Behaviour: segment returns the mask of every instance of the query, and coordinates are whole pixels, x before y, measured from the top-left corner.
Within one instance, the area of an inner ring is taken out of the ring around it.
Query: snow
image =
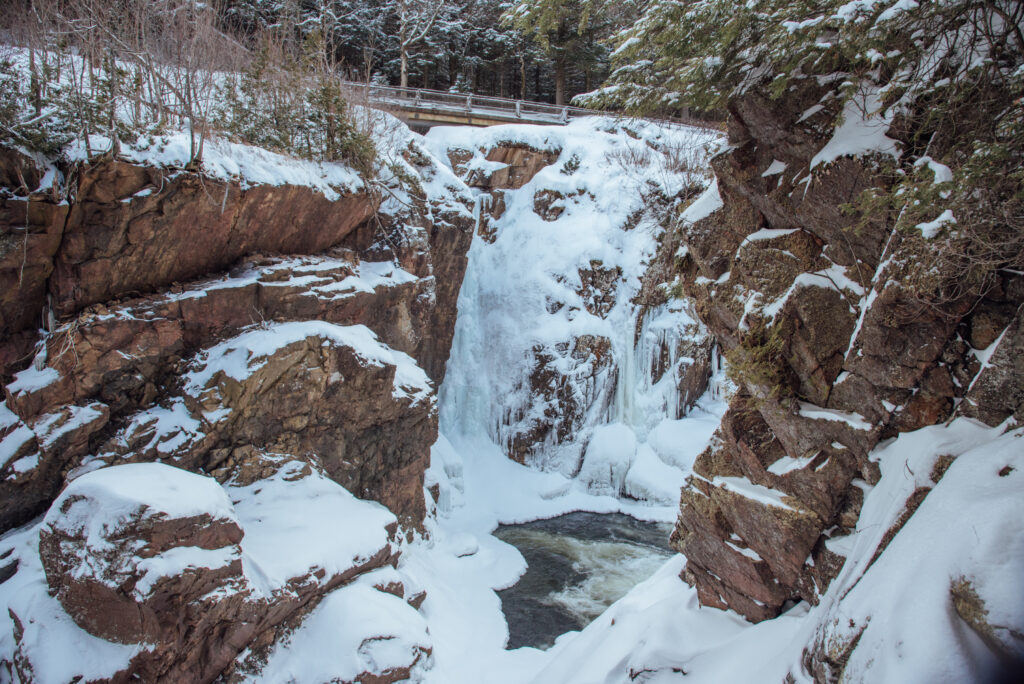
[[[784,456],[771,464],[767,468],[767,472],[778,476],[782,476],[802,469],[808,466],[817,457],[817,453],[803,458],[795,458],[788,456]]]
[[[178,546],[166,550],[155,556],[143,558],[136,563],[136,569],[143,574],[132,590],[132,594],[139,599],[145,599],[150,595],[157,582],[163,577],[180,575],[187,570],[201,568],[218,569],[229,565],[240,558],[238,549],[232,546],[228,546],[215,549],[208,549],[192,546]]]
[[[797,229],[769,229],[765,228],[754,232],[749,235],[744,239],[744,243],[761,241],[766,240],[770,240],[788,235],[797,231]]]
[[[828,409],[816,406],[802,400],[799,404],[799,415],[803,417],[818,420],[824,420],[842,422],[857,430],[871,430],[874,426],[859,414],[851,412],[844,412],[832,409]]]
[[[422,674],[422,667],[430,661],[427,652],[433,645],[424,618],[400,598],[373,588],[375,583],[387,571],[378,571],[361,576],[355,581],[329,594],[303,621],[299,628],[274,645],[266,664],[258,676],[244,676],[240,681],[267,684],[286,684],[298,682],[358,681],[361,674],[383,674],[387,669],[404,667],[418,658],[422,661],[411,674],[415,682]]]
[[[45,450],[51,450],[62,436],[92,422],[103,415],[102,410],[105,406],[97,401],[85,406],[68,406],[62,411],[52,414],[47,414],[36,420],[32,427],[40,442],[41,447]]]
[[[934,221],[918,223],[916,227],[925,239],[934,239],[946,225],[955,225],[957,222],[951,210],[946,209]]]
[[[35,469],[38,465],[40,456],[39,451],[19,459],[10,464],[11,469],[15,475],[20,475]]]
[[[786,495],[782,492],[760,485],[751,482],[743,477],[734,477],[718,476],[713,479],[711,484],[754,501],[773,507],[794,510],[791,506],[783,500]]]
[[[239,486],[229,481],[225,486],[245,535],[242,540],[243,568],[253,585],[266,595],[287,589],[289,580],[307,575],[312,567],[320,567],[326,572],[325,581],[369,559],[388,545],[387,526],[397,522],[395,516],[379,503],[359,499],[317,470],[311,470],[304,462],[280,456],[281,464],[273,475],[246,486]]]
[[[5,432],[19,423],[20,419],[16,414],[7,407],[6,403],[0,403],[0,433]]]
[[[18,423],[14,429],[10,431],[0,439],[0,465],[7,467],[15,456],[23,452],[23,447],[29,442],[35,438],[35,433],[27,426],[22,423]]]
[[[105,468],[84,474],[71,482],[52,504],[42,523],[49,528],[59,528],[69,534],[83,536],[87,547],[98,553],[109,547],[106,537],[114,535],[126,525],[138,519],[161,516],[180,518],[209,515],[211,519],[234,523],[238,522],[230,500],[215,480],[159,463],[132,463]]]
[[[648,443],[638,447],[635,456],[627,472],[621,488],[623,494],[634,499],[668,505],[677,503],[681,489],[686,479],[684,471],[665,462]]]
[[[810,118],[824,109],[824,105],[821,104],[817,104],[812,106],[803,112],[801,116],[796,122],[799,123],[804,121]]]
[[[725,406],[722,402],[701,401],[687,416],[679,420],[663,419],[648,435],[647,444],[652,447],[660,459],[685,473],[691,471],[696,458],[708,443],[720,423]]]
[[[42,389],[59,380],[60,376],[57,370],[48,366],[40,370],[35,369],[33,365],[16,374],[14,381],[7,385],[7,389],[12,395],[16,395],[20,393],[31,393]]]
[[[630,470],[636,456],[637,442],[635,433],[627,426],[620,423],[597,426],[593,431],[590,444],[586,448],[582,467],[577,477],[580,482],[593,492],[617,496],[622,493],[626,474]]]
[[[358,173],[344,164],[333,162],[318,162],[294,158],[253,146],[236,143],[217,137],[210,137],[204,144],[202,167],[203,175],[220,180],[238,180],[244,188],[259,185],[291,185],[307,187],[320,193],[332,201],[363,188],[364,184]],[[150,166],[179,169],[186,167],[190,159],[190,134],[186,131],[175,131],[153,138],[140,135],[136,141],[121,141],[121,157],[128,161]],[[70,144],[65,153],[70,161],[86,160],[87,148],[83,140],[76,140]],[[109,149],[112,141],[100,135],[91,135],[90,147],[93,151]]]
[[[788,164],[775,159],[761,175],[764,177],[768,177],[780,174],[784,172]]]
[[[160,454],[173,455],[187,445],[195,442],[204,436],[199,419],[194,418],[182,399],[175,398],[166,406],[156,406],[131,416],[117,436],[119,443],[126,446],[135,440],[137,434],[149,435],[147,442],[139,451],[148,451],[154,449]],[[83,469],[90,470],[90,460],[87,456],[83,463]],[[72,478],[78,474],[73,471]]]
[[[680,221],[681,225],[693,224],[709,216],[723,207],[724,205],[719,192],[717,178],[715,178],[702,195],[695,200],[680,216]]]
[[[893,115],[892,112],[881,113],[882,106],[878,91],[874,89],[862,89],[862,91],[849,99],[844,106],[841,122],[826,145],[812,158],[809,168],[813,169],[822,164],[828,164],[843,156],[860,156],[872,153],[877,153],[898,157],[900,153],[898,142],[886,136]]]
[[[863,296],[864,290],[862,286],[847,275],[844,267],[834,264],[828,268],[813,272],[805,272],[798,275],[785,293],[763,306],[763,314],[770,319],[778,315],[792,296],[801,289],[809,287],[816,287],[833,290],[848,298],[847,291],[851,292],[854,296]],[[857,313],[856,309],[851,303],[850,307],[852,313]],[[756,303],[760,303],[759,297]]]
[[[952,182],[954,177],[950,168],[928,156],[923,156],[913,163],[915,167],[927,165],[932,172],[934,177],[934,183],[939,184]]]

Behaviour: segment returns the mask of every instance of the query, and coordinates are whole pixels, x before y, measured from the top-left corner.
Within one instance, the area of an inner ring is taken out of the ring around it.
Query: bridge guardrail
[[[367,101],[413,111],[435,111],[484,116],[488,115],[531,123],[566,123],[573,118],[604,115],[625,116],[614,112],[605,112],[570,106],[564,106],[514,99],[417,88],[348,82],[343,82],[343,86],[352,91],[360,93]],[[651,120],[709,128],[718,128],[713,124],[703,121],[668,118],[652,118]]]

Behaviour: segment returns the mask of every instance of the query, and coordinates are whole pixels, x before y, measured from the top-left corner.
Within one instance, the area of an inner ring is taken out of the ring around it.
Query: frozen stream
[[[509,629],[508,649],[526,646],[548,649],[562,633],[581,629],[637,584],[652,575],[672,554],[666,545],[672,526],[666,523],[644,522],[623,514],[602,514],[575,512],[553,518],[516,525],[502,525],[493,533],[496,537],[515,546],[525,558],[529,569],[513,587],[499,593]]]

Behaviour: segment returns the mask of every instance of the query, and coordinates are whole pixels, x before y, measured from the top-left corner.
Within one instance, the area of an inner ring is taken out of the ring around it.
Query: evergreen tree
[[[566,103],[566,88],[568,67],[572,62],[586,63],[593,62],[599,28],[604,26],[605,1],[601,0],[518,0],[504,13],[504,21],[526,35],[540,46],[554,63],[555,103],[561,105]]]

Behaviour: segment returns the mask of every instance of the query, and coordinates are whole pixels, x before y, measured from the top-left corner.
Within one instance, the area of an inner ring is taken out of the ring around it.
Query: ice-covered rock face
[[[424,140],[438,158],[447,158],[470,185],[480,189],[477,232],[459,302],[459,320],[442,401],[442,429],[449,434],[482,435],[501,445],[510,458],[573,475],[583,469],[583,479],[601,491],[625,493],[622,477],[598,477],[583,455],[618,449],[623,440],[604,446],[587,444],[603,439],[594,427],[615,423],[641,441],[663,420],[680,419],[706,387],[711,365],[711,341],[687,304],[666,294],[673,277],[669,267],[652,274],[652,264],[671,263],[674,245],[664,243],[664,228],[682,202],[692,198],[707,183],[706,149],[715,136],[692,129],[674,129],[594,118],[576,121],[565,127],[501,126],[483,130],[433,128]],[[646,478],[657,468],[646,457],[661,458],[645,450]],[[628,471],[633,453],[614,455]]]

